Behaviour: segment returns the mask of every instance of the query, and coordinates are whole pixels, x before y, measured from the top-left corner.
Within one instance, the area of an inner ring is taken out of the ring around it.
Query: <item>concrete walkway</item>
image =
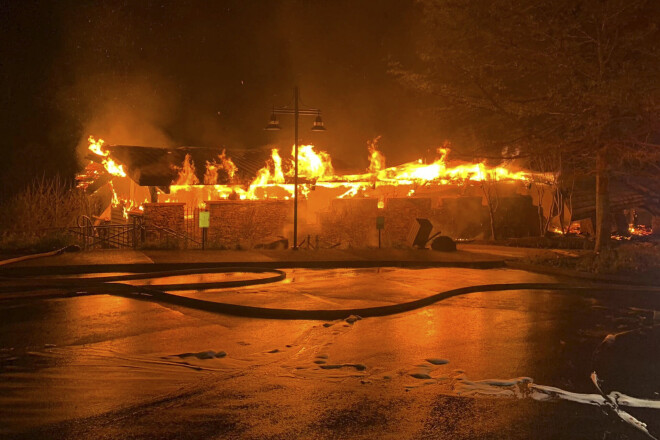
[[[145,255],[149,257],[154,263],[197,262],[237,262],[338,262],[356,261],[371,262],[415,262],[431,264],[436,263],[472,263],[502,261],[502,257],[485,253],[460,250],[456,252],[438,252],[430,250],[398,249],[391,249],[357,249],[343,250],[335,249],[309,250],[301,249],[297,251],[289,250],[237,251],[200,250],[186,251],[144,251]]]
[[[331,249],[315,250],[301,249],[297,251],[289,250],[257,250],[242,251],[218,250],[101,250],[67,253],[57,256],[30,260],[6,266],[0,270],[34,275],[42,269],[45,273],[58,271],[63,268],[68,272],[101,271],[114,271],[118,272],[166,270],[216,266],[261,266],[275,268],[297,268],[406,267],[459,267],[484,269],[505,266],[505,260],[514,260],[525,257],[546,257],[556,255],[559,251],[544,249],[516,248],[501,246],[459,244],[457,252],[439,252],[431,250],[401,249]]]
[[[40,270],[46,272],[55,272],[59,268],[65,268],[67,272],[86,271],[121,271],[165,270],[217,266],[262,266],[276,268],[286,268],[305,267],[310,268],[357,267],[447,267],[487,268],[504,267],[506,259],[512,257],[496,247],[492,250],[485,246],[459,245],[457,252],[439,252],[431,250],[401,249],[331,249],[315,250],[301,249],[297,251],[289,250],[259,250],[241,251],[217,250],[98,250],[68,253],[56,256],[25,261],[3,267],[0,271],[35,273]],[[530,249],[530,253],[538,254],[539,250]],[[517,254],[523,256],[527,253],[522,251]]]

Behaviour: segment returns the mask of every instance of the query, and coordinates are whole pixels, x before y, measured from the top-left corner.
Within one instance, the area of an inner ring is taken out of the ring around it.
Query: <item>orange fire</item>
[[[198,185],[200,182],[196,175],[196,171],[195,166],[189,154],[186,154],[184,160],[182,167],[178,168],[179,170],[178,178],[173,183],[173,185]]]
[[[379,136],[367,143],[369,165],[363,174],[335,174],[330,153],[316,149],[312,144],[299,146],[298,164],[299,196],[306,199],[315,188],[327,188],[338,198],[363,197],[376,197],[379,201],[379,207],[383,207],[383,193],[378,193],[375,188],[402,188],[400,193],[412,198],[423,187],[486,181],[530,181],[532,176],[529,172],[511,170],[504,167],[491,167],[483,163],[454,163],[450,166],[448,160],[450,150],[447,144],[437,149],[436,159],[430,163],[419,160],[386,168],[386,158],[378,148]],[[251,182],[241,182],[237,180],[238,169],[224,149],[215,160],[207,161],[202,185],[196,174],[196,167],[190,155],[186,155],[176,177],[170,186],[170,194],[162,201],[185,202],[192,206],[203,206],[206,201],[228,199],[232,200],[291,199],[294,193],[294,152],[292,147],[290,155],[282,157],[279,149],[272,149],[270,157]],[[105,171],[116,177],[126,177],[123,167],[111,159],[102,139],[96,140],[91,136],[89,150],[100,157]],[[140,203],[119,196],[115,193],[113,197],[113,205],[123,204],[125,211],[139,209]],[[100,175],[89,166],[79,179],[95,179]],[[230,181],[227,185],[218,184],[219,181]]]
[[[385,158],[383,154],[378,150],[377,146],[379,139],[380,141],[381,136],[378,136],[372,140],[368,141],[369,163],[370,161],[368,172],[375,176],[377,176],[380,171],[385,168]]]
[[[518,181],[530,181],[530,174],[523,171],[514,172],[502,167],[489,167],[483,163],[471,163],[448,166],[447,159],[450,152],[448,145],[437,149],[437,157],[430,165],[420,160],[388,168],[385,167],[385,157],[378,149],[378,137],[368,143],[369,165],[366,173],[349,175],[335,174],[330,155],[324,151],[317,151],[313,145],[300,145],[298,158],[299,192],[300,197],[306,197],[313,187],[336,188],[342,190],[338,193],[337,198],[347,198],[359,196],[369,197],[369,191],[378,185],[398,186],[405,185],[412,186],[405,193],[410,197],[414,196],[417,186],[433,184],[438,185],[458,184],[468,182],[517,180]],[[232,199],[288,199],[293,198],[294,152],[292,147],[291,155],[285,159],[281,157],[278,149],[271,150],[271,156],[249,184],[217,185],[217,171],[221,166],[207,164],[207,173],[204,180],[206,185],[198,187],[194,175],[195,166],[187,155],[178,177],[171,187],[171,201],[177,199],[176,195],[196,193],[194,200],[201,206],[205,200]],[[236,170],[235,165],[222,152],[221,163],[229,163],[230,177]]]
[[[123,165],[118,165],[113,159],[109,158],[109,152],[102,147],[105,142],[103,139],[95,140],[95,137],[89,136],[88,140],[90,145],[89,145],[88,149],[96,155],[102,157],[101,162],[108,173],[112,174],[113,176],[126,177],[126,173],[124,172]]]
[[[230,181],[234,181],[234,176],[238,169],[231,159],[226,156],[225,150],[218,156],[218,161],[206,161],[206,171],[204,177],[204,184],[209,185],[214,185],[218,184],[218,178],[219,176],[218,171],[222,170],[227,173]]]

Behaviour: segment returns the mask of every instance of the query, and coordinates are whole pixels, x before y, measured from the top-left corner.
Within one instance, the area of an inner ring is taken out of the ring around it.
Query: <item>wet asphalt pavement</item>
[[[344,322],[266,320],[225,316],[169,305],[105,295],[46,299],[0,298],[0,438],[96,439],[101,438],[164,439],[210,438],[287,439],[295,438],[526,439],[642,439],[660,435],[660,298],[657,294],[624,292],[616,294],[599,292],[508,291],[468,294],[403,314]],[[228,302],[273,307],[336,308],[392,304],[467,285],[513,282],[554,282],[556,278],[509,269],[483,270],[447,268],[417,269],[289,270],[287,282],[213,292],[186,292],[182,294]],[[641,400],[637,407],[615,405],[602,396],[590,377],[595,370],[605,397],[615,391]],[[560,389],[549,399],[540,399],[537,390],[549,387]]]

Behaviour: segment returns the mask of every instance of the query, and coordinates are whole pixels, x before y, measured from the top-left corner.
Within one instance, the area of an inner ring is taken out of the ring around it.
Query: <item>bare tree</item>
[[[491,155],[499,153],[503,147],[519,151],[521,156],[530,155],[559,154],[565,167],[597,175],[597,252],[609,242],[608,182],[611,173],[625,168],[629,173],[636,163],[658,163],[660,148],[649,140],[660,131],[660,89],[657,82],[657,73],[660,69],[660,29],[660,2],[653,0],[562,0],[550,2],[531,0],[493,0],[458,2],[454,0],[420,0],[425,16],[417,47],[418,58],[413,62],[394,64],[392,70],[402,82],[433,98],[440,117],[449,118],[476,140],[474,155]]]
[[[497,190],[496,181],[491,178],[487,178],[481,181],[481,188],[487,205],[489,216],[491,233],[491,237],[494,241],[499,237],[495,234],[497,230],[496,225],[496,220],[495,216],[499,206],[499,197]]]

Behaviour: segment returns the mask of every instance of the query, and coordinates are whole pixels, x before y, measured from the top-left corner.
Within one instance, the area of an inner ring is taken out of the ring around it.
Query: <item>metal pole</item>
[[[294,120],[295,118],[294,127],[294,137],[295,135],[294,144],[294,210],[293,241],[293,250],[298,250],[297,241],[298,206],[298,118],[299,114],[298,101],[298,89],[297,85],[294,89]]]

